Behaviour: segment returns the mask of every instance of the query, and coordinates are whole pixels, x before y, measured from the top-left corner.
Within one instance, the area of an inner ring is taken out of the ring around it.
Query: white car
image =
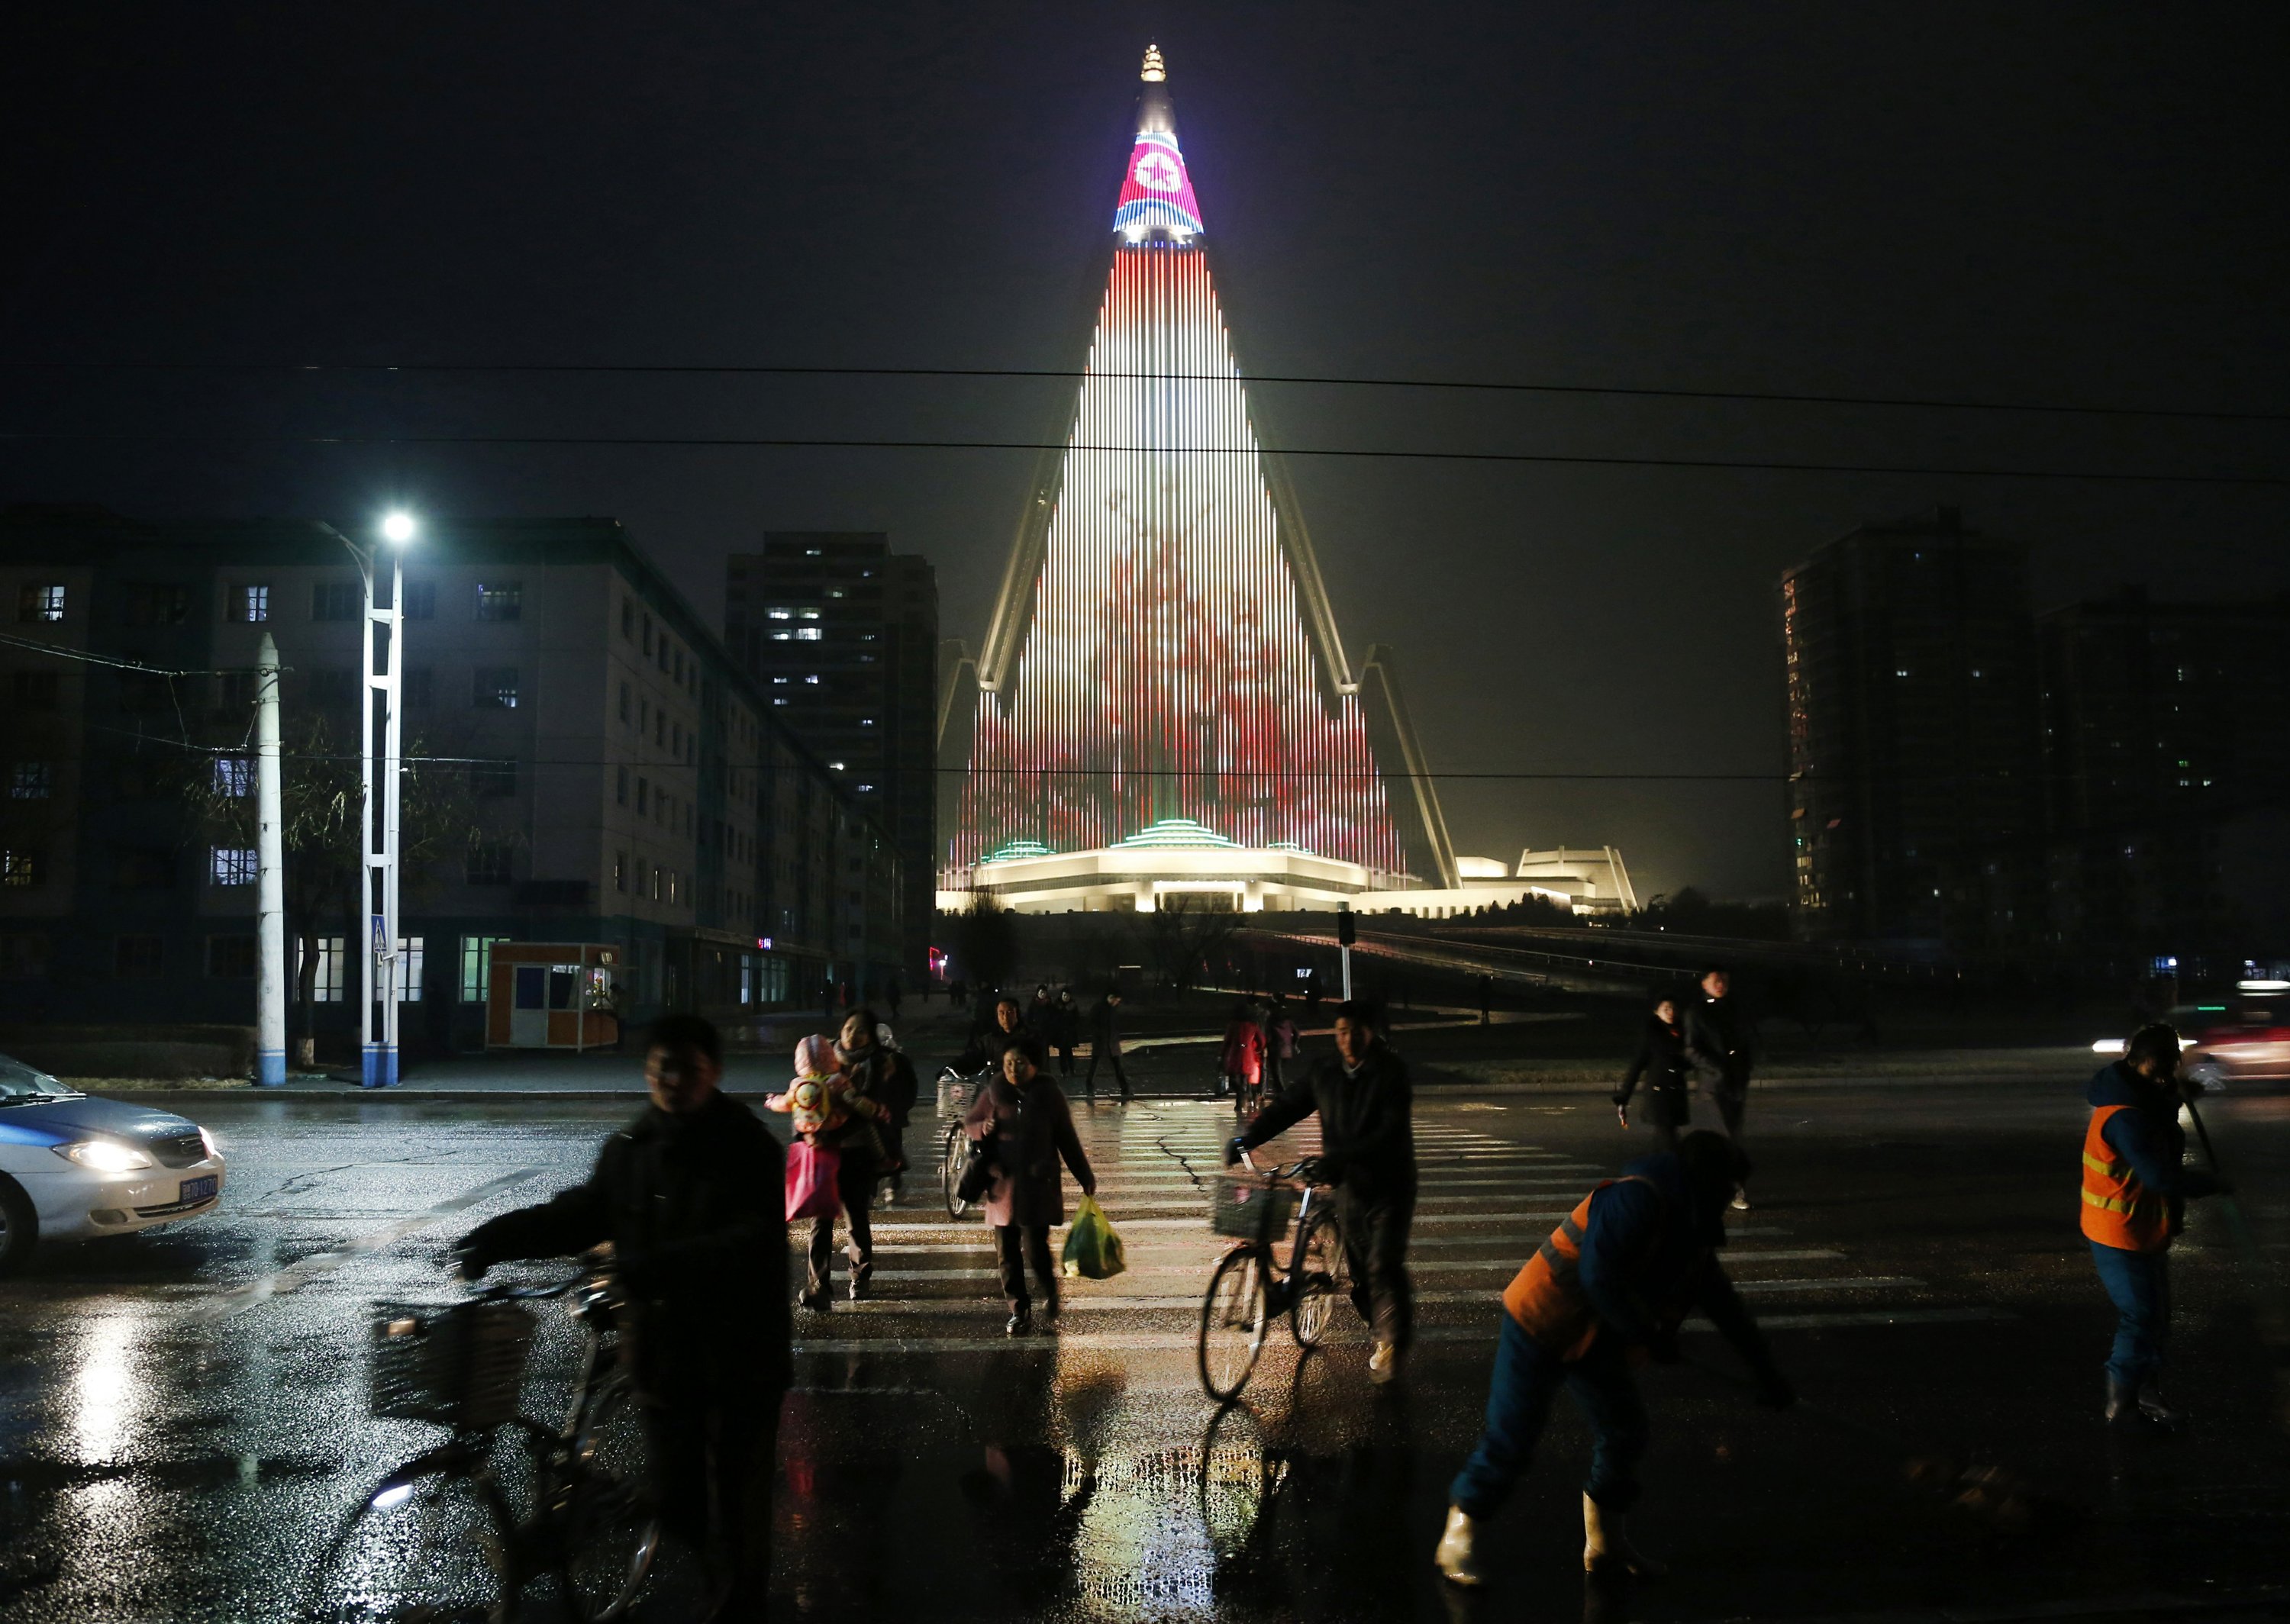
[[[44,1073],[0,1054],[0,1276],[21,1266],[37,1242],[126,1234],[200,1215],[219,1206],[226,1168],[211,1134],[185,1117],[152,1108],[79,1093]]]

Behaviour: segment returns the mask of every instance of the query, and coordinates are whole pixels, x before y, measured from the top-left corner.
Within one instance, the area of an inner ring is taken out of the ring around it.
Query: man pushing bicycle
[[[664,1525],[717,1562],[717,1620],[762,1619],[769,1581],[770,1485],[781,1400],[791,1377],[783,1149],[749,1108],[720,1092],[721,1041],[714,1027],[694,1015],[669,1015],[650,1028],[645,1073],[651,1105],[605,1143],[589,1179],[542,1204],[499,1216],[468,1233],[455,1248],[460,1270],[472,1280],[503,1260],[579,1253],[610,1241],[615,1275],[626,1296],[636,1379],[645,1399],[652,1477]]]
[[[1381,1385],[1397,1378],[1413,1337],[1413,1302],[1405,1255],[1419,1188],[1412,1125],[1412,1088],[1405,1062],[1380,1040],[1363,1004],[1349,1000],[1338,1008],[1333,1027],[1337,1053],[1288,1081],[1227,1149],[1226,1163],[1248,1162],[1247,1153],[1317,1111],[1321,1120],[1323,1148],[1315,1173],[1319,1180],[1334,1186],[1355,1303],[1373,1331],[1374,1347],[1368,1364],[1371,1380]]]

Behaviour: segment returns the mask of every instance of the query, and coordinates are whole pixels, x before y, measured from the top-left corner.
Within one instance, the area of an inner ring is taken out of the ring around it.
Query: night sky
[[[1934,4],[1839,5],[147,6],[22,7],[0,32],[0,360],[754,364],[1074,369],[1085,353],[1146,42],[1162,44],[1221,292],[1248,372],[2289,412],[2281,7]],[[1950,503],[1980,529],[2030,541],[2044,605],[2136,580],[2178,598],[2290,589],[2290,488],[1952,476],[1298,459],[1291,464],[1349,650],[1394,644],[1433,765],[1475,774],[1777,773],[1782,755],[1775,583],[1780,569],[1856,522]],[[0,441],[0,500],[93,500],[137,516],[298,514],[357,525],[395,500],[438,515],[613,514],[700,603],[719,602],[723,556],[768,529],[880,529],[936,562],[948,634],[980,637],[1035,459],[1003,452],[311,447],[248,437]],[[437,433],[1053,437],[1073,386],[1036,381],[0,371],[0,429],[169,436]],[[1254,400],[1274,444],[2290,476],[2290,424],[1265,386]],[[1588,777],[1458,779],[1443,794],[1459,850],[1509,857],[1525,843],[1621,845],[1645,895],[1694,883],[1726,896],[1781,896],[1787,874],[1778,780],[1657,783]]]

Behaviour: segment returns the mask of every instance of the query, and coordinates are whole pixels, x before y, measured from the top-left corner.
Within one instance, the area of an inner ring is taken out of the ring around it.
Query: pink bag
[[[810,1140],[798,1138],[788,1149],[786,1172],[786,1216],[790,1222],[799,1219],[836,1216],[841,1209],[837,1190],[840,1155],[836,1149],[818,1146]]]

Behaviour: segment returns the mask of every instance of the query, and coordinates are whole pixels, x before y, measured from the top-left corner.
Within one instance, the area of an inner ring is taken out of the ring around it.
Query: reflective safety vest
[[[2161,1193],[2147,1191],[2127,1162],[2103,1138],[2104,1124],[2118,1112],[2135,1108],[2109,1105],[2093,1109],[2083,1149],[2081,1228],[2086,1238],[2114,1248],[2142,1252],[2161,1252],[2169,1244],[2172,1230],[2168,1201]]]
[[[1618,1180],[1604,1180],[1592,1190],[1529,1259],[1502,1295],[1506,1309],[1537,1342],[1570,1361],[1583,1357],[1596,1337],[1598,1321],[1579,1281],[1581,1244],[1596,1195]],[[1639,1174],[1623,1181],[1653,1182]]]

